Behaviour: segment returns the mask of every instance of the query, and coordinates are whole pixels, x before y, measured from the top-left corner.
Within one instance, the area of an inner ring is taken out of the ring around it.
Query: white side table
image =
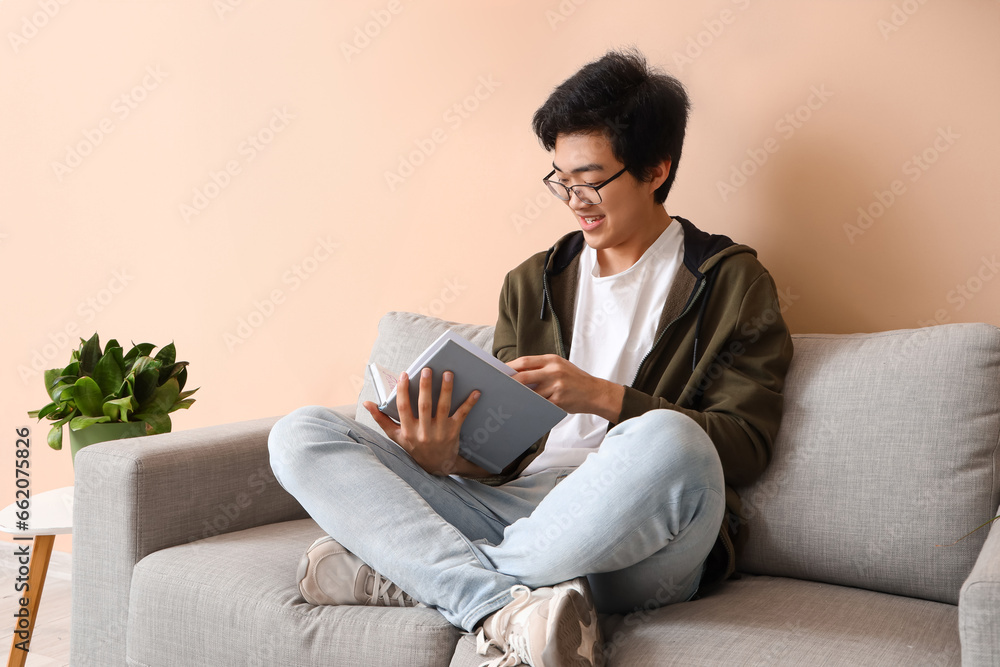
[[[56,535],[72,533],[73,485],[31,495],[30,500],[30,515],[27,529],[17,529],[17,506],[13,503],[0,511],[0,531],[14,535],[17,544],[24,544],[28,538],[33,538],[30,556],[27,592],[18,595],[27,598],[29,615],[26,628],[19,628],[17,619],[8,661],[8,667],[24,667],[28,652],[15,646],[25,641],[29,647],[35,620],[37,616],[48,567]],[[28,639],[19,641],[18,631],[26,631]]]

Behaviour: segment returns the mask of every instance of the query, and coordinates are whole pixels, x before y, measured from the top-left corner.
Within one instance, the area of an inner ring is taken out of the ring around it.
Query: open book
[[[444,371],[451,370],[454,375],[450,415],[477,389],[483,393],[463,422],[459,438],[459,452],[465,458],[492,473],[499,473],[537,440],[567,415],[565,411],[512,378],[514,370],[482,349],[454,332],[447,331],[431,344],[407,369],[411,409],[416,419],[420,372],[425,366],[433,370],[432,395],[432,412],[436,412]],[[399,415],[396,403],[396,386],[399,376],[374,362],[369,365],[381,411],[398,423]]]

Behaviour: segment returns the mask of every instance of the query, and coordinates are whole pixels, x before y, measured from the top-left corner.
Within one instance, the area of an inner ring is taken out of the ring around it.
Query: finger
[[[450,371],[443,371],[441,388],[438,399],[437,409],[435,415],[435,419],[442,417],[447,418],[450,414],[452,400],[453,386],[453,373]]]
[[[459,427],[463,423],[471,410],[481,397],[481,393],[478,389],[472,392],[471,392],[465,401],[460,405],[451,418],[458,423]]]
[[[363,404],[369,413],[376,422],[390,438],[395,440],[394,434],[399,431],[399,426],[387,415],[379,410],[376,404],[370,401]]]
[[[541,368],[554,359],[562,359],[557,355],[548,355],[528,355],[517,358],[508,364],[514,367],[515,362],[518,366],[517,370],[521,370],[537,368]]]
[[[545,377],[545,372],[540,370],[529,370],[527,371],[522,371],[515,374],[512,378],[525,385],[539,384]]]
[[[400,419],[400,423],[401,427],[408,431],[412,429],[414,420],[410,403],[409,388],[409,377],[405,372],[401,374],[396,391],[396,404]]]
[[[432,411],[433,397],[433,370],[425,367],[421,372],[419,383],[418,402],[418,415],[420,420],[431,420],[433,417]]]

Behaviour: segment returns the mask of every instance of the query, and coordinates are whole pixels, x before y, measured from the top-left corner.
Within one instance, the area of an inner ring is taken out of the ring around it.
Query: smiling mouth
[[[581,223],[585,230],[588,230],[593,228],[600,224],[605,218],[604,214],[597,216],[579,216]]]

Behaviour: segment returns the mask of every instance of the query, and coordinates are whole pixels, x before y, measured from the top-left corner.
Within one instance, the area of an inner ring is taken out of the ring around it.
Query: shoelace
[[[378,605],[382,600],[386,606],[416,606],[416,601],[397,586],[393,582],[377,572],[372,570],[373,583],[372,588],[372,593],[369,601],[371,605]],[[389,593],[393,588],[395,588],[395,592]]]
[[[528,605],[532,600],[532,592],[530,588],[521,584],[511,587],[511,593],[515,599],[512,603],[503,609],[503,615],[498,615],[495,619],[494,635],[499,639],[487,639],[483,627],[479,632],[477,638],[477,653],[485,656],[491,646],[495,646],[499,649],[505,651],[503,655],[490,661],[482,663],[479,667],[511,667],[523,664],[530,664],[529,650],[527,637],[521,626],[511,625],[511,619],[515,613]]]

